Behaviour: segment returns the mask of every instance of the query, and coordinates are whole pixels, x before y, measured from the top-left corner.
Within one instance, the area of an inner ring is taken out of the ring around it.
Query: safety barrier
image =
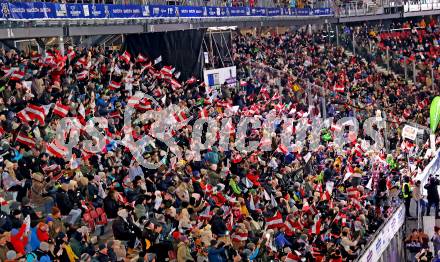
[[[75,19],[131,19],[164,18],[182,17],[185,18],[202,18],[207,17],[211,18],[220,17],[235,17],[288,16],[332,16],[334,12],[329,8],[318,8],[314,9],[308,8],[277,8],[255,7],[226,7],[204,6],[178,6],[156,5],[129,5],[107,4],[65,4],[38,2],[13,2],[11,3],[1,3],[1,9],[0,20],[16,20],[20,21],[25,20],[50,20],[54,19],[58,20]]]
[[[391,241],[399,231],[403,225],[405,221],[405,208],[402,203],[396,210],[386,223],[382,226],[381,230],[376,233],[374,240],[370,242],[370,244],[365,251],[358,261],[363,262],[375,261],[379,261],[383,253],[387,248],[391,242]]]

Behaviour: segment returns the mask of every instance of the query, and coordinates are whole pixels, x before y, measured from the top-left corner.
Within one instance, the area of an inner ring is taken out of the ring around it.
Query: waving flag
[[[19,132],[16,138],[16,141],[22,144],[26,145],[31,148],[34,148],[36,144],[34,139],[24,132]]]
[[[200,110],[199,114],[199,118],[207,118],[209,117],[209,113],[207,108],[204,108]]]
[[[283,153],[285,155],[287,155],[289,153],[288,149],[284,144],[280,144],[276,150],[276,152]]]
[[[152,105],[151,101],[148,100],[148,98],[144,98],[140,100],[135,106],[136,109],[145,111],[150,110],[152,109]]]
[[[135,107],[140,102],[141,98],[136,96],[132,96],[128,98],[127,103],[128,106]]]
[[[313,228],[309,229],[309,234],[320,234],[321,230],[321,219],[318,219],[312,227]]]
[[[121,83],[119,83],[115,81],[111,81],[109,84],[108,88],[110,89],[108,90],[116,90],[120,88],[121,87]]]
[[[164,66],[160,71],[160,73],[163,79],[164,78],[171,78],[173,74],[173,73],[175,70],[176,69],[171,66]]]
[[[123,61],[127,64],[129,64],[131,59],[131,56],[129,52],[127,51],[125,51],[121,56],[120,54],[119,59]]]
[[[266,223],[267,229],[271,229],[283,227],[284,225],[284,224],[281,213],[278,211],[273,217],[265,219]]]
[[[83,70],[83,71],[77,74],[76,77],[78,81],[83,81],[87,79],[89,75],[89,71],[85,70]]]
[[[173,78],[170,79],[170,84],[172,88],[174,91],[180,89],[182,86],[178,81]]]
[[[185,112],[182,111],[178,113],[174,113],[173,115],[175,119],[178,123],[180,123],[188,119],[188,118]]]
[[[186,84],[193,84],[197,82],[197,79],[194,77],[192,77],[186,81]]]
[[[25,75],[25,72],[18,69],[17,69],[13,71],[12,70],[10,77],[8,78],[12,81],[19,81],[23,79]]]
[[[59,158],[64,158],[68,151],[67,147],[61,145],[56,141],[58,140],[54,140],[52,143],[48,144],[46,150],[49,155]]]
[[[248,238],[248,234],[246,233],[235,233],[231,235],[231,239],[234,241],[246,241]]]
[[[53,114],[57,115],[61,117],[65,117],[69,113],[70,107],[66,105],[64,105],[60,102],[57,102],[53,110]]]
[[[136,61],[136,62],[140,63],[144,63],[148,61],[149,60],[145,57],[140,53],[139,53],[137,58]]]
[[[333,88],[335,92],[344,93],[345,91],[345,87],[341,84],[337,83],[333,86],[335,87]]]
[[[51,105],[43,106],[38,106],[31,104],[29,104],[26,108],[17,113],[17,117],[23,121],[24,122],[29,122],[33,120],[37,120],[41,126],[45,124],[45,117],[47,114],[49,110]]]

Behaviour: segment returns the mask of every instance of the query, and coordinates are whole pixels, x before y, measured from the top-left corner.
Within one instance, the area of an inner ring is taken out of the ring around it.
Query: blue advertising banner
[[[206,16],[205,14],[204,16],[205,9],[204,7],[188,6],[179,6],[178,8],[178,12],[177,16],[180,17],[199,17]]]
[[[308,8],[293,8],[292,13],[296,14],[298,16],[308,16],[313,14],[312,10]]]
[[[0,19],[21,20],[50,19],[130,19],[154,17],[226,17],[231,16],[235,17],[246,16],[329,16],[333,15],[332,9],[328,8],[311,9],[307,8],[278,8],[248,7],[220,7],[210,6],[206,7],[188,6],[141,5],[117,5],[95,4],[66,4],[35,2],[0,2],[1,8]]]
[[[287,16],[291,15],[292,11],[291,13],[291,8],[282,8],[282,14],[281,15]]]
[[[250,8],[246,7],[228,7],[230,16],[250,16]]]
[[[282,14],[283,9],[281,8],[268,8],[267,11],[267,16],[281,16]]]
[[[223,17],[228,16],[227,8],[225,7],[215,7],[209,6],[211,7],[205,7],[206,11],[205,13],[204,11],[205,16],[210,17]]]
[[[176,11],[177,7],[171,6],[152,5],[150,7],[150,16],[153,17],[176,17]]]
[[[84,19],[85,17],[83,11],[83,6],[78,4],[67,4],[67,14],[69,18],[74,19]]]
[[[313,9],[312,12],[313,10],[313,15],[331,15],[331,9],[329,8],[321,8],[317,9]]]
[[[256,7],[254,8],[250,8],[251,14],[250,12],[251,16],[266,16],[266,8]]]
[[[108,5],[109,15],[110,18],[141,18],[143,17],[143,13],[140,5]]]
[[[52,11],[47,9],[51,7],[49,4],[46,8],[46,4],[41,2],[30,3],[22,2],[14,2],[7,5],[4,3],[2,3],[2,9],[3,17],[15,19],[44,19],[48,18],[48,13],[52,13]]]
[[[83,5],[83,13],[85,18],[100,19],[107,18],[108,16],[108,7],[107,7],[103,4],[90,4],[86,5]]]

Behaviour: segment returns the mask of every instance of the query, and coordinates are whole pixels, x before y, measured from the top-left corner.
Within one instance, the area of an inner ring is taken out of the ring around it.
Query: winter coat
[[[190,252],[188,247],[184,242],[180,242],[178,245],[177,256],[177,262],[182,262],[193,261],[195,260],[191,257]]]

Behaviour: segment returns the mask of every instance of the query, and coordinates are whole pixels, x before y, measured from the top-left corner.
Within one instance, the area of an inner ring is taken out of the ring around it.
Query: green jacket
[[[241,194],[241,190],[237,184],[236,183],[234,179],[230,179],[229,184],[232,189],[234,193],[239,195]]]

